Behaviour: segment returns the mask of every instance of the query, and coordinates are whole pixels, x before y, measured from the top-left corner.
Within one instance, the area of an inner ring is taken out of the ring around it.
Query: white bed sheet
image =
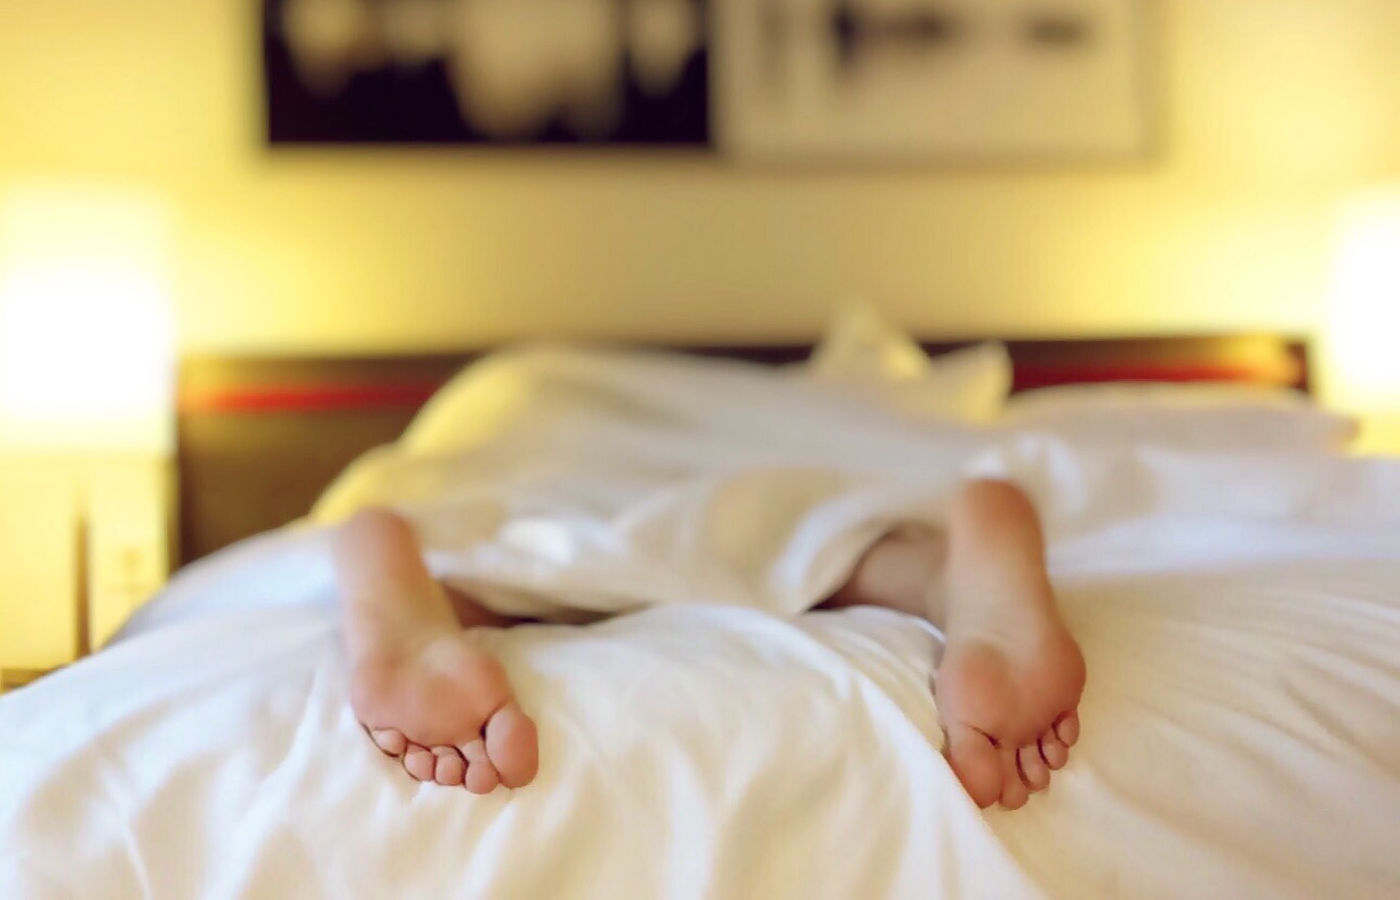
[[[1089,662],[1083,740],[1048,792],[1017,813],[976,811],[937,752],[938,717],[927,687],[938,638],[918,622],[874,609],[783,618],[762,607],[668,605],[587,628],[537,626],[488,635],[541,728],[543,767],[533,786],[484,798],[410,782],[366,742],[348,709],[322,530],[312,527],[259,538],[188,572],[109,650],[0,702],[0,896],[309,896],[638,897],[1394,896],[1400,887],[1400,496],[1400,464],[1313,455],[1201,455],[1142,447],[1085,448],[1046,438],[919,432],[861,422],[861,440],[803,441],[802,426],[752,442],[729,413],[726,465],[846,462],[846,471],[907,482],[935,460],[927,491],[958,472],[1012,475],[1033,491],[1049,526],[1054,581]],[[374,461],[345,482],[362,496],[410,489],[398,475],[463,471],[458,456],[440,454],[427,462]],[[675,451],[713,462],[719,450],[683,442]]]

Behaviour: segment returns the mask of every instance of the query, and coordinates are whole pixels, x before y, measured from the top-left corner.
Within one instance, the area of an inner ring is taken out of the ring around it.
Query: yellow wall
[[[833,303],[863,292],[927,333],[1030,333],[1252,327],[1310,329],[1320,313],[1327,266],[1329,210],[1343,189],[1400,172],[1400,4],[1390,0],[1160,0],[1166,140],[1160,162],[1108,170],[790,174],[738,170],[700,159],[512,157],[449,152],[267,152],[260,144],[254,0],[0,0],[0,182],[46,174],[80,174],[153,184],[173,200],[183,221],[178,278],[182,342],[185,349],[350,350],[478,344],[540,330],[606,335],[709,339],[811,335]]]

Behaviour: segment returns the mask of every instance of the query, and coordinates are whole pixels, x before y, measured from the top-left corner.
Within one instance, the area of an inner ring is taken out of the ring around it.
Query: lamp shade
[[[1342,213],[1331,299],[1325,330],[1325,390],[1329,401],[1353,411],[1369,415],[1400,416],[1400,186],[1368,193],[1348,204]]]
[[[172,443],[173,328],[169,285],[169,213],[157,199],[134,191],[76,186],[36,185],[12,189],[0,196],[0,446],[30,450],[168,451]]]

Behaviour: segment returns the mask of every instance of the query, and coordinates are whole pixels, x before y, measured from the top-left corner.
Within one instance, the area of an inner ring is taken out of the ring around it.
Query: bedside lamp
[[[58,622],[51,606],[9,607],[2,612],[18,624],[10,638],[30,667],[46,668],[64,647],[53,648],[58,635],[73,634],[78,656],[107,636],[135,606],[134,595],[158,588],[167,568],[173,426],[173,326],[168,276],[169,218],[160,201],[140,193],[72,185],[32,185],[0,193],[0,450],[12,480],[9,492],[27,494],[27,512],[9,511],[10,541],[30,539],[24,523],[30,518],[69,527],[66,547],[49,540],[39,559],[11,557],[10,564],[35,583],[76,585],[75,623]],[[39,577],[40,567],[66,567],[61,578]],[[49,491],[29,488],[43,482]]]
[[[125,451],[168,453],[172,446],[172,332],[165,213],[158,203],[140,195],[55,188],[32,188],[13,191],[0,198],[0,403],[0,446],[47,451],[106,452]]]
[[[1358,450],[1400,453],[1400,185],[1392,189],[1374,191],[1349,204],[1342,215],[1331,300],[1324,335],[1324,395],[1328,401],[1363,418],[1364,426]]]

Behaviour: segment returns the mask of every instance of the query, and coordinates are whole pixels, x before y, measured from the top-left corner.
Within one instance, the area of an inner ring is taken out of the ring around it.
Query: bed
[[[1396,896],[1400,873],[1400,463],[1337,453],[1347,424],[1277,390],[1308,388],[1306,344],[1294,339],[1235,337],[1009,343],[999,386],[983,378],[986,360],[935,372],[901,346],[893,387],[855,351],[827,357],[855,374],[813,381],[795,367],[810,347],[688,348],[688,357],[552,349],[491,358],[453,379],[467,355],[346,360],[190,360],[184,369],[181,412],[182,556],[193,563],[100,654],[0,700],[0,896],[221,897],[271,896],[672,897]],[[780,617],[741,602],[686,604],[687,584],[657,586],[679,600],[588,627],[541,625],[485,634],[540,724],[543,766],[534,786],[483,798],[410,782],[366,741],[349,710],[321,526],[361,503],[440,498],[463,472],[514,460],[530,442],[495,444],[500,432],[526,436],[546,409],[604,451],[651,452],[614,421],[620,408],[647,429],[662,421],[696,429],[667,450],[704,462],[732,453],[733,467],[838,464],[914,485],[925,473],[1013,477],[1034,495],[1047,524],[1054,584],[1089,664],[1084,736],[1069,767],[1022,811],[977,810],[941,758],[938,714],[928,689],[941,637],[923,623],[883,610],[859,609]],[[943,409],[953,383],[1018,396],[991,414]],[[488,386],[482,373],[543,372],[522,395]],[[484,432],[483,396],[511,410]],[[936,365],[963,344],[919,347]],[[753,441],[708,443],[721,426]]]

